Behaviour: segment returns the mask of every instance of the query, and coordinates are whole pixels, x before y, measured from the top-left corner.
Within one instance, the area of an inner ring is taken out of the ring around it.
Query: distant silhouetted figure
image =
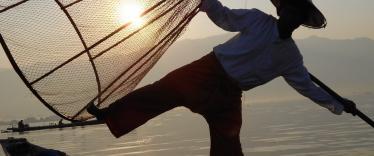
[[[242,92],[264,84],[280,76],[284,78],[286,82],[301,94],[309,98],[318,104],[336,114],[342,114],[343,106],[332,97],[320,88],[313,84],[303,63],[303,59],[294,41],[291,37],[293,31],[301,25],[314,28],[324,28],[327,22],[321,12],[308,0],[271,0],[276,7],[279,19],[265,13],[257,9],[229,9],[216,0],[203,0],[201,8],[216,25],[227,31],[240,33],[225,43],[214,47],[213,51],[205,56],[168,74],[160,80],[136,90],[115,102],[108,107],[100,110],[92,104],[88,108],[88,112],[105,121],[110,130],[115,137],[119,137],[130,132],[155,117],[178,106],[183,106],[203,116],[209,125],[211,140],[210,154],[214,156],[243,156],[239,135],[242,123],[241,104]]]
[[[58,126],[63,126],[64,123],[61,121],[64,119],[60,119],[58,123]]]
[[[23,120],[20,120],[18,123],[18,129],[22,130],[23,128],[24,130],[25,126],[23,122]]]

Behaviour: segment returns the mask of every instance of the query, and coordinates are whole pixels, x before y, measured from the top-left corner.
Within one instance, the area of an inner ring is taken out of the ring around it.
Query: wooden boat
[[[22,128],[16,127],[8,128],[4,131],[2,131],[2,133],[13,132],[18,132],[33,131],[40,130],[51,129],[60,128],[73,127],[78,126],[95,125],[101,124],[105,123],[103,121],[93,120],[92,121],[78,122],[69,123],[65,124],[56,124],[52,125],[38,126],[33,126],[35,127],[30,126],[26,126]]]
[[[29,142],[24,138],[9,138],[7,139],[0,139],[0,156],[35,156],[39,155],[58,156],[66,156],[66,153],[56,150],[44,148],[33,144]]]

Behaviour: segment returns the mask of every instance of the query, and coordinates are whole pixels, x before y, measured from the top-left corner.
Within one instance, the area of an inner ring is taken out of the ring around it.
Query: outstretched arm
[[[200,10],[207,13],[208,17],[218,26],[223,29],[227,31],[235,32],[242,31],[251,23],[253,23],[255,19],[259,16],[260,12],[259,10],[255,9],[230,9],[224,6],[217,0],[203,0]]]
[[[297,91],[304,96],[307,97],[313,101],[321,106],[326,108],[332,112],[333,113],[338,115],[342,114],[343,109],[344,109],[343,105],[342,105],[330,95],[322,89],[316,86],[310,78],[309,76],[309,72],[307,70],[304,66],[301,65],[288,71],[282,75],[288,84],[294,88]]]

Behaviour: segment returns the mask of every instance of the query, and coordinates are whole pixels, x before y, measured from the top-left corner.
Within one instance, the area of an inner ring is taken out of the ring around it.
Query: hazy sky
[[[374,14],[374,0],[314,0],[314,2],[319,9],[324,13],[328,21],[328,25],[326,29],[320,30],[301,29],[295,34],[295,38],[304,38],[313,35],[315,35],[323,37],[345,39],[349,38],[366,37],[374,39],[374,18],[372,17]],[[221,33],[223,33],[223,31],[213,25],[204,13],[200,13],[193,21],[184,37],[189,38],[199,38]],[[269,0],[220,0],[223,4],[231,8],[245,8],[245,3],[247,3],[247,8],[257,8],[263,11],[276,16],[275,9]]]
[[[315,3],[325,15],[328,21],[328,25],[327,28],[319,30],[314,30],[305,28],[299,29],[294,35],[295,38],[305,38],[313,35],[335,39],[346,39],[364,37],[374,39],[374,18],[372,17],[374,14],[374,0],[361,0],[357,1],[353,0],[314,0]],[[199,13],[192,22],[183,36],[182,39],[189,38],[202,38],[214,35],[225,33],[225,32],[213,24],[208,18],[205,13]],[[257,8],[275,16],[275,9],[269,0],[220,0],[223,4],[231,8]],[[8,63],[4,59],[4,55],[0,54],[0,68],[8,67]],[[1,48],[0,53],[3,53],[2,48]]]

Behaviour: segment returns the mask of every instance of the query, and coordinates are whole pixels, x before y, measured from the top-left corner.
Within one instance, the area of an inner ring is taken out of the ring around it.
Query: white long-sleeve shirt
[[[239,32],[236,36],[224,43],[214,47],[213,51],[226,72],[232,79],[236,81],[243,90],[248,90],[268,82],[277,77],[282,76],[288,84],[301,94],[309,98],[316,103],[328,109],[336,114],[341,114],[343,110],[343,106],[330,95],[313,83],[310,78],[307,70],[303,64],[303,59],[301,54],[293,39],[289,39],[283,40],[279,38],[276,18],[257,9],[230,9],[224,6],[218,0],[204,0],[201,8],[216,25],[227,31],[235,32]]]

